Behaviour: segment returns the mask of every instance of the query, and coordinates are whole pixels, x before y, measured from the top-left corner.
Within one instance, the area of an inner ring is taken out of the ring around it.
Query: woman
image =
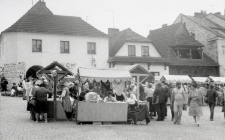
[[[153,84],[149,83],[146,89],[146,96],[147,100],[149,103],[149,108],[150,116],[151,118],[149,119],[153,119],[153,114],[155,111],[155,107],[152,103],[153,96],[154,90],[152,89],[152,85]]]
[[[72,111],[72,107],[70,99],[70,95],[69,88],[73,86],[73,84],[71,83],[69,84],[63,84],[62,86],[64,87],[61,95],[62,100],[62,104],[67,117],[68,122],[70,120],[71,120]]]
[[[199,126],[200,116],[203,116],[202,110],[202,106],[201,108],[203,102],[202,98],[203,98],[202,94],[197,88],[197,84],[195,83],[193,83],[191,87],[192,89],[190,91],[188,103],[189,107],[189,116],[193,116],[196,126]]]
[[[36,115],[36,122],[38,123],[39,118],[39,114],[42,113],[44,113],[45,122],[47,123],[47,102],[48,94],[52,94],[53,93],[49,90],[45,88],[45,85],[43,81],[40,85],[40,86],[41,87],[36,90],[35,91],[33,97],[36,101],[36,105],[35,109]]]
[[[138,85],[140,86],[139,89],[140,93],[139,98],[140,101],[146,101],[146,95],[144,90],[144,86],[142,84]]]
[[[107,94],[108,95],[104,98],[104,102],[117,102],[117,100],[111,95],[113,94],[112,91],[108,91]]]

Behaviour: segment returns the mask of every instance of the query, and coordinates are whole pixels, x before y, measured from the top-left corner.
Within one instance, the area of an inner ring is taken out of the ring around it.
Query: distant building
[[[168,26],[165,24],[162,28],[154,30],[151,30],[149,35],[148,37],[152,42],[155,47],[162,57],[163,56],[167,61],[168,59],[169,70],[169,74],[172,75],[179,75],[200,76],[218,76],[219,72],[218,71],[218,67],[219,67],[218,63],[213,60],[202,51],[204,47],[204,45],[199,42],[195,39],[193,35],[191,36],[183,23],[177,23],[172,25]]]
[[[0,40],[0,67],[8,67],[4,69],[4,71],[6,76],[12,81],[21,74],[25,74],[27,76],[34,76],[37,71],[53,62],[53,61],[57,61],[63,65],[74,73],[77,73],[77,67],[87,67],[108,68],[108,51],[109,53],[108,44],[108,36],[81,19],[80,17],[64,16],[54,15],[46,6],[45,2],[39,0],[30,10],[11,26],[7,29],[1,33]],[[18,69],[23,69],[23,72],[18,72]],[[10,67],[14,67],[13,71]],[[22,63],[23,68],[20,67]]]
[[[187,29],[191,35],[192,34],[195,38],[195,39],[202,43],[205,47],[203,49],[204,53],[206,54],[215,61],[219,63],[220,66],[219,71],[220,76],[225,76],[225,26],[225,16],[220,13],[210,13],[208,14],[204,11],[203,11],[199,13],[194,13],[194,16],[190,16],[181,14],[178,16],[174,22],[174,24],[181,22],[185,24]]]
[[[112,67],[116,67],[118,68],[136,64],[140,65],[153,74],[157,76],[161,75],[167,75],[169,71],[168,69],[167,62],[164,58],[163,59],[157,50],[156,50],[154,46],[150,40],[136,33],[130,29],[129,28],[122,31],[119,31],[119,29],[111,28],[108,29],[109,41],[109,66]]]

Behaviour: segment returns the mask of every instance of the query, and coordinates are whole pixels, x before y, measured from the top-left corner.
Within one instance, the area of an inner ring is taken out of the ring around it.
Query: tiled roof
[[[81,36],[102,37],[107,37],[107,35],[100,31],[95,28],[83,20],[79,17],[67,16],[63,16],[55,15],[51,14],[51,11],[40,1],[33,7],[23,16],[15,23],[10,27],[4,31],[3,32],[3,33],[10,32],[25,32],[36,33],[53,34],[72,35],[77,36]],[[39,10],[38,6],[42,7],[43,11]]]
[[[169,26],[154,30],[152,30],[150,31],[150,35],[147,37],[150,39],[157,50],[161,55],[161,56],[166,57],[167,55],[166,51],[167,51],[169,44],[171,44],[171,42],[175,39],[175,35],[178,30],[182,24],[183,23],[176,23],[178,24],[173,24]]]
[[[112,62],[122,62],[137,63],[142,63],[140,62],[145,63],[167,63],[167,60],[161,57],[143,57],[127,56],[113,56],[115,57],[110,57],[109,61]]]
[[[177,45],[178,47],[181,46],[181,47],[187,44],[186,46],[195,47],[202,47],[204,46],[200,43],[190,36],[178,37],[176,35],[181,26],[184,27],[186,27],[181,23],[177,23],[172,25],[158,29],[151,31],[150,30],[150,35],[148,37],[152,42],[155,47],[161,55],[162,56],[168,60],[169,64],[170,65],[189,66],[219,66],[219,65],[205,54],[204,53],[203,59],[196,60],[194,59],[182,59],[178,58],[172,49],[171,46]]]
[[[212,32],[218,36],[223,37],[225,37],[225,34],[222,33],[217,31],[218,29],[222,28],[221,26],[210,20],[206,18],[199,18],[194,16],[190,16],[181,14],[181,15],[186,17],[202,27]]]
[[[126,29],[122,31],[120,31],[114,35],[115,36],[109,38],[109,56],[114,56],[126,42],[130,42],[145,43],[150,43],[152,42],[148,39],[136,33],[130,29],[128,29],[130,28]]]

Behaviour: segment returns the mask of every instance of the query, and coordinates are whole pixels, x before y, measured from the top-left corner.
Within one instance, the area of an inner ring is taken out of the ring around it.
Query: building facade
[[[80,17],[62,16],[54,15],[46,6],[45,2],[39,0],[28,12],[15,23],[10,27],[1,33],[0,42],[0,63],[1,67],[4,67],[4,73],[6,77],[11,81],[13,81],[21,75],[26,75],[26,77],[33,76],[34,78],[36,71],[37,71],[53,62],[53,61],[57,61],[63,65],[76,75],[78,67],[85,67],[108,68],[108,36],[95,28],[84,21]]]
[[[145,68],[147,70],[154,75],[157,76],[167,75],[169,72],[168,66],[167,65],[167,61],[163,58],[161,56],[154,46],[150,40],[136,33],[130,29],[129,28],[122,31],[119,31],[119,29],[111,28],[108,29],[109,41],[109,67],[115,67],[119,68],[131,65],[138,64]]]
[[[196,40],[195,39],[192,33],[192,35],[191,36],[183,23],[177,23],[169,26],[165,25],[164,24],[162,28],[154,30],[151,30],[149,36],[147,37],[151,40],[155,47],[161,55],[162,56],[167,60],[168,60],[169,70],[169,75],[186,75],[198,77],[218,76],[219,75],[218,68],[218,63],[216,62],[208,56],[202,51],[205,46]]]
[[[188,31],[196,36],[194,38],[206,46],[203,48],[204,53],[206,54],[215,61],[219,63],[219,72],[220,76],[225,76],[225,26],[225,16],[220,13],[215,13],[205,14],[207,13],[203,11],[199,13],[195,13],[194,16],[190,16],[182,14],[179,15],[174,22],[174,24],[181,22],[185,24]]]

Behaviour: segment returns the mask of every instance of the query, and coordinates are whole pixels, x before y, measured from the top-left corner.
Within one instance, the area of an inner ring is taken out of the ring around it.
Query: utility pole
[[[107,10],[107,11],[112,12],[113,16],[113,29],[114,27],[114,11]]]

